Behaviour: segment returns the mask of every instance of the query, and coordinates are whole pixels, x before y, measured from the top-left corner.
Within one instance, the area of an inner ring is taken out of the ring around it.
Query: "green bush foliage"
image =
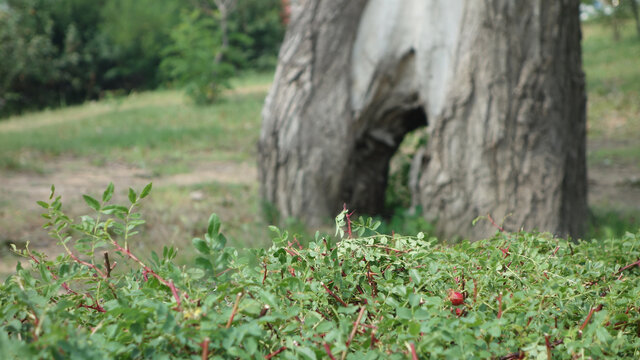
[[[0,117],[24,109],[65,104],[89,97],[96,97],[99,91],[103,72],[109,65],[111,59],[103,37],[97,31],[96,24],[100,22],[100,9],[104,1],[69,0],[5,0],[0,8]]]
[[[58,106],[97,98],[110,90],[129,90],[154,88],[170,80],[193,87],[193,71],[198,70],[210,84],[226,83],[229,77],[244,69],[265,69],[274,66],[277,52],[284,32],[284,26],[279,18],[280,0],[239,0],[229,17],[231,34],[230,51],[225,54],[232,68],[217,68],[212,60],[206,63],[211,68],[203,69],[205,63],[200,60],[205,53],[215,55],[218,49],[217,19],[212,16],[208,24],[187,22],[193,27],[185,30],[185,14],[198,9],[197,2],[170,0],[0,0],[0,118],[26,110]],[[176,55],[186,57],[183,61],[192,72],[180,71],[179,66],[164,74],[159,68],[165,55]],[[197,35],[203,38],[198,41],[189,38]]]
[[[165,247],[162,256],[153,253],[147,258],[134,253],[134,234],[144,223],[139,212],[140,201],[150,193],[151,184],[139,193],[129,189],[127,206],[109,204],[115,189],[110,185],[99,199],[83,196],[94,213],[73,221],[63,213],[59,196],[42,203],[50,234],[65,248],[65,254],[52,260],[27,248],[15,251],[31,260],[30,269],[19,266],[0,288],[0,357],[4,359],[33,358],[80,359],[122,358],[309,359],[504,358],[638,358],[640,354],[640,269],[640,234],[592,242],[570,242],[547,234],[498,232],[492,239],[446,247],[420,233],[415,236],[383,235],[377,233],[378,222],[367,219],[352,220],[346,209],[336,217],[336,237],[317,235],[304,247],[286,232],[273,227],[274,239],[272,248],[240,250],[226,247],[219,218],[212,214],[205,235],[192,241],[200,255],[191,266],[179,267],[173,262],[177,250]]]

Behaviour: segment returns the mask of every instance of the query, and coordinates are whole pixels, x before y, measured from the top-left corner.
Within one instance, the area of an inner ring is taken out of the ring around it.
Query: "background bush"
[[[25,110],[63,105],[100,97],[107,90],[129,90],[154,88],[169,81],[193,87],[194,82],[206,81],[209,85],[226,82],[230,76],[244,69],[264,69],[274,66],[279,45],[284,32],[284,26],[280,18],[280,0],[239,0],[230,18],[231,45],[221,69],[214,69],[213,58],[218,51],[219,35],[215,17],[210,17],[205,27],[201,16],[188,16],[198,9],[194,3],[175,0],[0,0],[0,117],[21,112]],[[182,65],[165,72],[160,71],[160,64],[167,55],[180,58],[189,73],[179,70]],[[188,43],[181,43],[196,35],[202,39]],[[211,61],[204,61],[203,54],[211,56]],[[204,77],[196,81],[196,72]]]

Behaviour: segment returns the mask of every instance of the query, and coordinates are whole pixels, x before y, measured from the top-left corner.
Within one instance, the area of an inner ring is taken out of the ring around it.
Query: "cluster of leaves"
[[[85,195],[85,201],[96,213],[74,222],[63,214],[58,196],[42,203],[51,233],[63,245],[66,254],[53,260],[27,249],[15,251],[31,259],[32,270],[19,266],[0,288],[0,357],[4,359],[25,358],[191,358],[340,359],[470,358],[640,358],[640,259],[640,235],[628,234],[622,238],[592,242],[569,242],[546,234],[498,232],[492,239],[446,247],[420,233],[414,237],[377,234],[379,222],[361,218],[354,221],[346,209],[336,217],[336,238],[317,234],[305,248],[287,232],[271,227],[275,235],[272,248],[240,251],[227,247],[218,217],[212,214],[205,236],[192,241],[200,255],[193,266],[179,268],[172,261],[177,251],[166,247],[161,257],[153,253],[147,261],[132,253],[129,247],[137,227],[144,223],[136,209],[152,188],[148,186],[139,194],[130,189],[128,206],[108,205],[114,189],[109,185],[101,201]]]

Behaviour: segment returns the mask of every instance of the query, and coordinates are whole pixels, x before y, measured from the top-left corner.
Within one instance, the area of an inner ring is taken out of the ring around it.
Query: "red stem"
[[[552,355],[551,350],[552,350],[551,345],[549,339],[549,335],[547,334],[544,335],[545,341],[545,342],[547,353],[547,359],[550,360],[552,359]]]
[[[411,357],[412,360],[418,360],[418,357],[416,352],[415,345],[414,343],[410,343]]]
[[[264,275],[262,280],[262,284],[263,286],[267,277],[267,271],[268,273],[267,266],[266,262],[263,263],[264,267]]]
[[[345,302],[338,296],[334,293],[322,282],[321,283],[321,284],[325,289],[330,296],[331,296],[337,301],[341,304],[346,307],[349,305]]]
[[[202,350],[202,354],[201,358],[202,360],[206,360],[208,359],[209,351],[209,347],[210,339],[207,337],[206,336],[201,345]]]
[[[329,344],[325,342],[323,345],[325,351],[331,360],[336,360],[336,359],[332,353]]]
[[[100,270],[93,264],[87,262],[80,259],[71,252],[69,251],[68,253],[72,259],[78,263],[86,266],[92,269],[99,275],[106,280],[107,276],[106,274],[105,274]]]
[[[232,312],[228,321],[226,325],[227,330],[231,325],[235,316],[236,312],[237,313],[239,302],[242,296],[242,292],[239,292],[236,297],[236,299],[232,309]]]
[[[635,266],[639,266],[640,268],[640,259],[635,262],[627,265],[622,268],[615,273],[618,274],[626,270]]]
[[[502,293],[500,293],[498,297],[498,311],[497,318],[500,319],[502,315]]]
[[[268,360],[274,357],[280,353],[286,350],[288,348],[284,346],[277,350],[265,356],[265,360]]]
[[[594,312],[600,311],[602,309],[602,305],[598,305],[597,307],[591,308],[585,320],[579,329],[580,331],[581,332],[586,326],[589,322]]]
[[[353,328],[347,341],[346,344],[347,348],[351,343],[359,326],[359,324],[366,309],[365,306],[361,307],[361,308],[357,318],[354,324]]]
[[[478,291],[477,286],[477,281],[474,277],[473,281],[474,285],[473,296],[473,300],[474,304],[476,303]]]
[[[489,220],[492,224],[495,227],[501,232],[505,232],[504,228],[496,224],[491,215],[488,215],[488,218]]]
[[[177,303],[177,306],[180,307],[181,303],[180,296],[177,289],[172,281],[165,279],[159,275],[145,264],[136,256],[132,253],[131,253],[129,249],[125,249],[119,245],[116,241],[113,241],[113,245],[115,246],[117,250],[125,254],[130,258],[139,264],[144,270],[143,275],[150,274],[156,278],[159,282],[170,288],[171,292]]]
[[[349,213],[347,211],[346,215],[347,224],[348,228],[348,237],[351,238],[352,236],[351,223],[350,216],[353,215],[353,212]],[[346,213],[347,210],[346,203],[343,205],[343,209]]]

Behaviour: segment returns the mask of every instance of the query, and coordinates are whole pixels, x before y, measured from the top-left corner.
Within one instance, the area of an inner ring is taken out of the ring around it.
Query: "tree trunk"
[[[259,149],[259,166],[263,197],[277,208],[284,217],[295,216],[314,224],[338,212],[344,204],[360,213],[379,214],[383,209],[390,159],[407,133],[428,123],[428,147],[419,151],[411,172],[415,202],[421,205],[428,219],[436,220],[440,235],[479,238],[491,232],[488,223],[472,229],[472,219],[491,213],[497,220],[509,215],[506,223],[513,229],[537,229],[578,236],[586,219],[585,116],[584,78],[581,68],[578,0],[487,1],[465,0],[406,0],[401,2],[381,0],[301,0],[292,5],[292,18],[281,52],[273,86],[265,103]]]

